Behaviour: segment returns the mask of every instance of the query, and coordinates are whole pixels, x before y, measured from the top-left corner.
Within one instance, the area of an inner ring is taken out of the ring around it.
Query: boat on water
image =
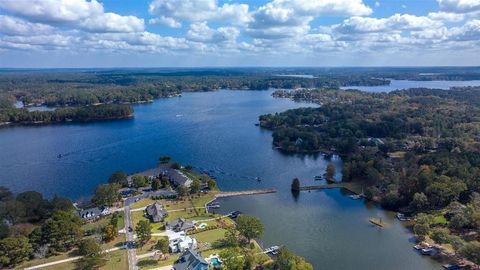
[[[353,195],[349,195],[349,198],[353,200],[357,200],[363,198],[359,195],[355,194]]]
[[[262,181],[260,177],[257,177],[255,178],[257,182],[261,182]]]
[[[321,176],[315,176],[314,179],[315,180],[319,181],[317,180],[323,180],[323,177]]]
[[[58,154],[57,157],[58,158],[62,158],[63,157],[62,154]]]
[[[421,254],[424,255],[430,256],[435,254],[437,252],[436,248],[432,247],[427,247],[429,248],[425,248],[421,249]]]
[[[397,213],[396,216],[398,220],[403,221],[408,221],[412,220],[412,218],[405,215],[406,214],[401,213]]]

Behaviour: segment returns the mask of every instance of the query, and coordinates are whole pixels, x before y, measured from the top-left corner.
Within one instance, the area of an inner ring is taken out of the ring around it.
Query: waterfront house
[[[108,207],[102,206],[104,207],[98,207],[81,210],[78,213],[81,218],[88,221],[92,221],[97,219],[103,216],[110,214],[110,211]]]
[[[208,270],[208,264],[204,258],[202,257],[196,252],[193,250],[189,249],[185,251],[184,251],[180,257],[175,263],[173,266],[173,270]]]
[[[147,206],[145,210],[145,214],[151,221],[155,223],[158,222],[162,222],[168,215],[166,211],[160,203],[156,202],[151,205]]]
[[[183,231],[179,232],[175,232],[168,235],[169,245],[170,251],[173,253],[183,252],[187,250],[187,249],[192,250],[197,248],[197,243],[196,239],[192,238],[191,237],[186,235],[187,234]]]
[[[165,224],[167,230],[171,230],[175,232],[185,231],[186,232],[190,231],[195,229],[195,224],[191,221],[189,221],[183,218],[178,218]]]

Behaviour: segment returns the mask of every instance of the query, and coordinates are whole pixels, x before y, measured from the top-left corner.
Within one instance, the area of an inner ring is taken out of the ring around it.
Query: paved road
[[[135,246],[134,235],[133,231],[130,231],[129,228],[133,226],[132,223],[131,218],[130,207],[126,205],[125,204],[124,210],[125,208],[125,220],[126,242],[127,252],[128,258],[129,270],[137,270],[137,259]]]

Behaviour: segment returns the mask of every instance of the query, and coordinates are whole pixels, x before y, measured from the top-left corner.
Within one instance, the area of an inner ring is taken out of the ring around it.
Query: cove
[[[478,86],[480,86],[480,80],[460,81],[444,81],[440,80],[436,81],[422,81],[400,80],[390,80],[390,85],[368,86],[351,86],[341,87],[341,89],[357,89],[362,91],[371,92],[390,92],[395,90],[399,90],[413,88],[421,88],[440,89],[447,90],[453,87]]]
[[[96,185],[105,182],[111,173],[120,169],[132,173],[150,168],[156,165],[159,155],[169,155],[182,164],[191,164],[198,168],[209,170],[216,175],[220,188],[224,190],[238,190],[275,187],[279,193],[266,195],[222,199],[220,212],[238,211],[258,216],[266,226],[265,235],[261,240],[265,245],[286,245],[296,253],[304,257],[318,269],[442,269],[438,264],[415,253],[412,248],[412,234],[388,212],[384,211],[371,204],[351,200],[340,190],[302,192],[298,198],[294,198],[289,191],[292,178],[299,177],[304,185],[316,183],[312,177],[323,173],[328,162],[333,162],[340,173],[341,160],[334,158],[330,161],[314,155],[286,155],[272,148],[271,133],[254,125],[261,114],[279,112],[289,109],[316,105],[271,98],[272,91],[219,91],[207,93],[188,93],[179,98],[161,99],[151,104],[135,106],[135,118],[131,120],[80,124],[55,125],[36,127],[25,127],[19,126],[0,129],[0,184],[9,187],[14,191],[37,190],[51,196],[55,194],[78,198],[92,194]],[[372,227],[368,222],[368,217],[382,217],[390,226],[383,230]],[[260,177],[263,181],[257,182],[255,177]]]

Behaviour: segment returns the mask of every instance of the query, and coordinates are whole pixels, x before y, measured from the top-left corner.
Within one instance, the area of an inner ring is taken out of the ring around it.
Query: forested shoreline
[[[273,144],[283,150],[290,152],[326,152],[340,154],[343,158],[343,181],[360,183],[367,198],[381,203],[383,207],[416,216],[414,231],[419,241],[430,239],[439,244],[448,244],[455,250],[477,263],[479,258],[471,254],[480,254],[480,172],[480,87],[466,87],[447,90],[423,89],[413,89],[383,93],[368,93],[352,90],[334,90],[328,89],[289,91],[276,91],[273,96],[318,103],[321,107],[293,109],[280,113],[259,116],[260,125],[273,131]]]

